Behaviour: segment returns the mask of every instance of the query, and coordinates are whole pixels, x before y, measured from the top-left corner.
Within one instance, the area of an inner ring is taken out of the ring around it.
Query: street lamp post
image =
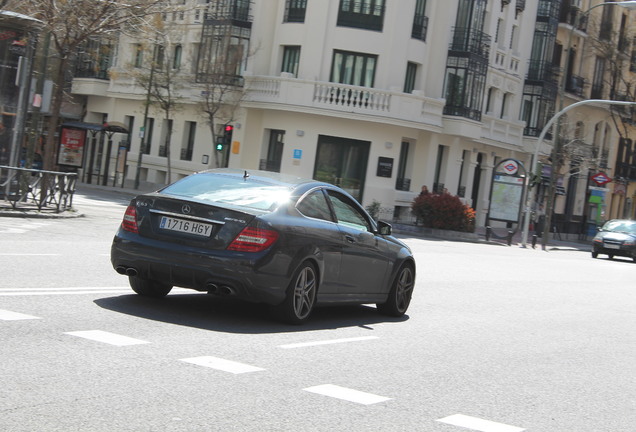
[[[636,10],[636,1],[609,2],[602,2],[591,7],[584,12],[577,14],[568,34],[568,42],[565,54],[565,68],[561,78],[558,97],[559,101],[559,111],[548,122],[543,129],[537,141],[534,155],[532,161],[532,165],[531,174],[536,175],[539,153],[544,137],[549,129],[561,115],[573,108],[584,104],[597,103],[613,105],[635,105],[636,103],[620,101],[597,100],[586,100],[571,105],[564,109],[564,97],[567,84],[567,74],[571,59],[571,52],[572,38],[574,31],[580,24],[582,17],[587,15],[594,9],[602,6],[615,5],[632,10]],[[550,178],[548,197],[548,205],[546,206],[545,213],[546,220],[542,240],[542,247],[545,248],[550,228],[555,189],[556,177],[557,173],[553,166]],[[531,215],[530,208],[535,199],[535,189],[531,188],[526,201],[526,209],[522,234],[522,247],[527,247],[530,215]],[[557,123],[554,138],[554,145],[551,153],[553,164],[556,164],[560,148],[560,123]]]

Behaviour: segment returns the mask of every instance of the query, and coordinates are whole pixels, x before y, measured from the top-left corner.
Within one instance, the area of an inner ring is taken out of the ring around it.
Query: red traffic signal
[[[225,125],[225,132],[227,133],[232,132],[234,127],[231,125]]]

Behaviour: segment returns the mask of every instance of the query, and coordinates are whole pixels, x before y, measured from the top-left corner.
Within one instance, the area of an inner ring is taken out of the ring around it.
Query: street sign
[[[591,178],[598,186],[602,186],[612,181],[612,179],[602,172],[599,172],[591,177]]]

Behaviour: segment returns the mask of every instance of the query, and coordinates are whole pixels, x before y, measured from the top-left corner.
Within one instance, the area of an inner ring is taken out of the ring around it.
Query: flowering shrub
[[[422,222],[423,226],[431,228],[467,232],[474,232],[475,224],[475,211],[469,206],[462,203],[458,197],[448,194],[429,194],[417,196],[412,204],[412,209],[418,220]]]

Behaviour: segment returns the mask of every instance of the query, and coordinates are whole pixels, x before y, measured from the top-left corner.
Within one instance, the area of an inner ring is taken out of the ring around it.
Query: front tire
[[[597,258],[598,256],[598,252],[592,252],[591,254],[592,258]]]
[[[168,295],[172,288],[172,285],[165,284],[150,280],[141,278],[134,276],[129,276],[129,283],[134,292],[141,296],[155,298],[162,298]]]
[[[413,267],[406,263],[399,271],[392,285],[387,301],[381,304],[377,304],[378,311],[385,315],[396,317],[402,317],[406,312],[410,303],[414,286],[415,278],[415,273]]]
[[[287,291],[285,300],[277,307],[278,314],[282,320],[290,324],[298,325],[307,321],[315,306],[318,283],[317,273],[314,266],[308,262],[304,262],[294,274]]]

